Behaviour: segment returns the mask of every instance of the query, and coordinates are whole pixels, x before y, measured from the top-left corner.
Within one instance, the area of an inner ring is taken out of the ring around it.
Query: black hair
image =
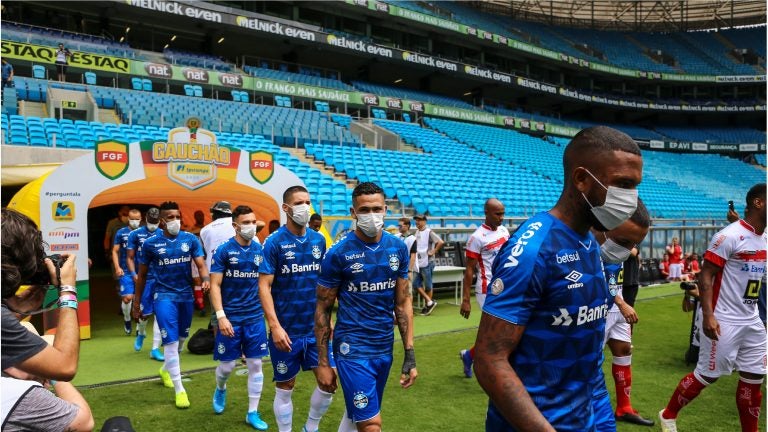
[[[235,208],[231,215],[233,220],[234,221],[238,216],[246,214],[253,213],[253,210],[248,206],[244,205],[240,205],[236,207]]]
[[[3,207],[1,211],[2,219],[1,235],[2,241],[2,257],[1,261],[2,275],[2,287],[0,295],[3,299],[13,296],[21,285],[28,279],[34,275],[43,264],[45,256],[45,244],[42,240],[42,234],[38,229],[35,223],[28,217],[14,210]]]
[[[317,220],[322,221],[322,218],[320,214],[316,213],[315,213],[311,215],[309,220],[310,222],[315,221]]]
[[[171,201],[166,201],[161,204],[159,209],[162,213],[162,211],[171,210],[179,210],[179,206],[178,203]]]
[[[758,183],[753,186],[748,192],[746,196],[746,204],[747,208],[754,208],[754,200],[760,198],[764,200],[766,199],[766,183]]]
[[[384,192],[382,188],[376,184],[372,182],[364,182],[357,185],[354,189],[352,195],[352,199],[354,203],[355,199],[356,198],[363,195],[367,195],[380,194],[384,197]]]
[[[582,164],[603,159],[606,153],[617,151],[622,151],[640,156],[641,154],[639,147],[635,141],[625,133],[609,127],[603,126],[594,126],[582,130],[577,134],[574,137],[567,146],[563,155],[563,159],[564,177],[567,184],[570,180],[570,174],[574,168]]]
[[[296,185],[288,188],[287,188],[283,194],[283,203],[287,202],[287,201],[294,193],[299,192],[303,192],[308,193],[308,191],[304,186]]]
[[[642,200],[638,197],[637,203],[637,207],[635,211],[631,216],[629,220],[630,220],[642,228],[649,228],[651,223],[650,216],[648,211]]]
[[[158,208],[156,207],[151,207],[147,210],[146,214],[146,218],[149,219],[159,219],[160,217],[160,212]]]

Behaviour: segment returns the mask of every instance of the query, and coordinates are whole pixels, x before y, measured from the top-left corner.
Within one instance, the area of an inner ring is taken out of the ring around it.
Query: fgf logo
[[[128,145],[124,143],[116,141],[108,140],[108,141],[97,142],[94,154],[96,166],[100,173],[111,180],[115,180],[124,174],[128,170],[129,160]]]
[[[69,201],[54,201],[52,204],[52,220],[59,222],[72,222],[75,218],[75,206],[73,202]]]

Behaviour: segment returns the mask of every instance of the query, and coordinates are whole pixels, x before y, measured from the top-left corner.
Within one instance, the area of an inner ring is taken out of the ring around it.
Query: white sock
[[[248,370],[248,386],[249,405],[248,412],[257,411],[262,393],[263,387],[263,383],[262,360],[259,358],[246,358],[246,363]]]
[[[216,385],[218,389],[222,390],[226,389],[226,383],[230,375],[234,369],[236,365],[236,361],[221,361],[217,367],[215,373]]]
[[[165,345],[164,354],[165,354],[164,369],[169,372],[172,381],[176,392],[176,394],[185,390],[181,381],[180,362],[178,352],[178,342],[174,342]]]
[[[124,321],[131,321],[132,301],[127,302],[129,303],[121,302],[121,305],[122,311],[123,313]]]
[[[320,421],[322,417],[327,411],[333,399],[333,394],[325,392],[316,387],[311,397],[309,414],[306,423],[306,430],[312,432],[318,430]]]
[[[146,332],[147,320],[145,319],[140,319],[137,326],[138,333],[139,335],[146,336]]]
[[[341,420],[338,430],[338,432],[357,432],[356,423],[352,421],[352,420],[348,415],[346,409],[345,410]]]
[[[152,321],[154,321],[153,326],[153,342],[152,347],[153,349],[157,349],[160,347],[161,343],[161,336],[159,326],[156,318]]]
[[[273,405],[273,409],[275,414],[275,418],[279,432],[291,432],[292,428],[292,422],[293,406],[291,397],[293,390],[287,390],[276,388],[275,399]]]

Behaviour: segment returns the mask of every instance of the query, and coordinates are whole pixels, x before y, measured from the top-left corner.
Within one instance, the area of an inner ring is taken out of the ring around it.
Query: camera
[[[686,282],[681,282],[679,286],[681,290],[688,291],[697,289],[698,287],[697,283],[693,281],[684,281]]]
[[[53,282],[51,280],[47,265],[46,267],[43,261],[41,262],[37,272],[28,280],[23,283],[23,285],[60,285],[60,269],[63,265],[66,259],[59,254],[47,255],[46,258],[50,259],[56,268],[57,281]]]

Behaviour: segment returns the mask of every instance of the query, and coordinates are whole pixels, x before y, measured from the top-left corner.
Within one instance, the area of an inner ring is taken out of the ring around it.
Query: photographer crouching
[[[69,382],[76,374],[79,355],[79,330],[77,306],[75,255],[66,255],[46,257],[41,233],[31,219],[13,210],[2,208],[2,273],[1,305],[2,317],[1,328],[2,406],[0,411],[3,431],[39,430],[54,431],[91,431],[94,423],[90,408],[80,393]],[[18,322],[23,317],[40,313],[57,305],[59,309],[58,324],[53,346],[28,330]],[[58,291],[58,299],[50,304],[42,305],[49,290]],[[18,289],[23,286],[29,286],[23,290]]]

